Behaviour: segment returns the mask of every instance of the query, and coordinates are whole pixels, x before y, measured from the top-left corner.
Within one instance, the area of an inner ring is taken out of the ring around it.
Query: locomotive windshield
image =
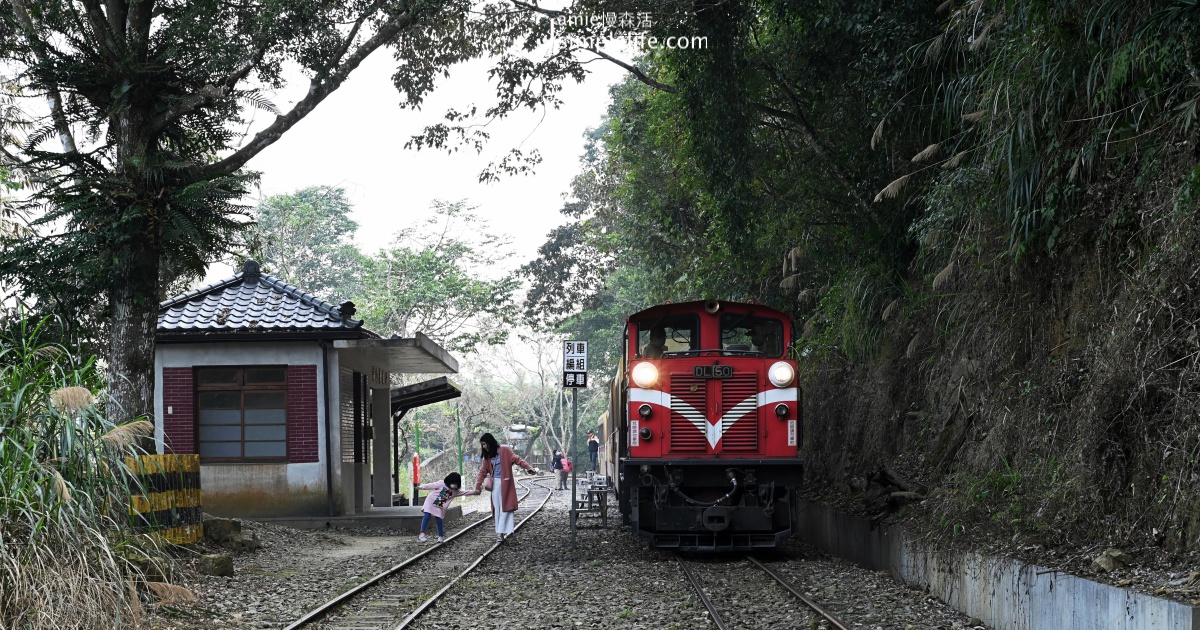
[[[692,314],[681,314],[650,318],[637,322],[638,346],[640,356],[648,358],[660,358],[666,353],[693,350],[699,348],[699,321],[697,316]]]
[[[784,345],[784,332],[783,323],[777,319],[746,314],[726,313],[720,319],[721,349],[731,353],[756,353],[768,357],[782,357]]]

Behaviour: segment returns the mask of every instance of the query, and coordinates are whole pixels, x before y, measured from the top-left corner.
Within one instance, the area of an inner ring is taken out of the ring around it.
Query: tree
[[[478,390],[477,396],[486,400],[490,412],[486,416],[494,427],[522,424],[538,427],[538,437],[546,448],[570,447],[572,413],[570,399],[562,385],[562,337],[524,329],[508,344],[487,349],[477,357],[477,371],[472,378],[472,389]],[[585,436],[588,429],[594,427],[608,400],[608,390],[602,372],[590,370],[593,386],[579,391],[580,403],[579,427]]]
[[[803,297],[841,279],[849,270],[870,269],[868,285],[893,291],[900,283],[915,250],[909,229],[916,210],[911,203],[872,199],[881,171],[917,152],[921,140],[915,126],[893,125],[882,144],[870,140],[883,110],[900,119],[910,103],[892,104],[915,81],[905,51],[916,41],[936,33],[937,16],[921,6],[875,2],[796,3],[773,0],[739,0],[723,3],[698,3],[653,29],[657,35],[709,34],[708,47],[686,50],[654,49],[637,59],[624,83],[614,88],[607,117],[590,139],[580,174],[573,183],[573,199],[562,210],[572,221],[549,236],[539,259],[522,270],[534,281],[527,303],[528,314],[561,323],[564,316],[611,301],[618,289],[636,307],[671,300],[714,298],[752,300],[801,311],[815,301]],[[611,284],[615,274],[605,264],[626,270],[620,283],[635,282],[641,294]]]
[[[497,277],[488,277],[487,270],[494,269],[508,257],[506,238],[490,234],[485,221],[476,216],[473,208],[462,202],[449,203],[436,201],[434,215],[419,228],[409,228],[398,233],[392,246],[382,250],[368,261],[360,302],[364,305],[360,313],[369,328],[382,334],[409,337],[420,331],[452,351],[471,352],[481,344],[503,343],[515,309],[513,295],[519,284],[514,274],[499,272]]]
[[[261,202],[255,210],[256,223],[250,237],[252,254],[262,262],[265,270],[323,299],[334,303],[354,297],[361,291],[360,280],[366,260],[351,241],[359,225],[348,217],[351,207],[343,188],[317,185],[289,194],[271,196]]]
[[[242,167],[287,132],[342,85],[367,56],[386,46],[398,61],[393,80],[406,106],[417,107],[452,63],[484,56],[496,57],[497,102],[485,114],[494,119],[519,108],[557,104],[556,83],[566,77],[582,80],[583,68],[556,49],[542,62],[524,56],[549,36],[543,24],[498,2],[323,1],[237,2],[229,0],[5,0],[0,3],[0,62],[11,74],[17,93],[46,100],[21,143],[2,142],[0,159],[34,185],[25,206],[41,229],[36,238],[4,241],[0,272],[67,315],[105,296],[111,333],[107,360],[111,414],[142,415],[151,413],[156,313],[164,267],[174,273],[199,273],[207,262],[223,252],[244,223],[245,210],[237,203],[255,177]],[[285,86],[293,66],[309,81],[306,93],[287,111],[279,110],[266,95]],[[472,124],[473,107],[426,132],[416,146],[448,146],[456,127]],[[244,142],[240,134],[253,108],[275,115],[272,121]],[[520,169],[507,159],[498,169]]]

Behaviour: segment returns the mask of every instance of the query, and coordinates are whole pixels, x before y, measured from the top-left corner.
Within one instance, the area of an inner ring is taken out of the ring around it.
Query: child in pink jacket
[[[435,519],[438,535],[436,542],[440,543],[444,542],[443,519],[454,498],[458,496],[470,495],[479,493],[460,490],[461,486],[461,476],[456,472],[451,472],[444,480],[416,486],[420,489],[430,491],[423,505],[423,517],[420,528],[419,540],[423,542],[427,541],[426,529],[431,516]]]

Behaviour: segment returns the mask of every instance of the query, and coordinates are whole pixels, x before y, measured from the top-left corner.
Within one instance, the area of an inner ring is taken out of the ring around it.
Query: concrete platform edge
[[[991,628],[999,630],[1092,630],[1101,628],[1116,630],[1200,630],[1200,615],[1195,607],[1010,559],[980,554],[942,551],[897,527],[882,525],[873,528],[870,521],[801,499],[798,503],[798,537],[828,552],[872,570],[886,571],[908,585],[922,588],[966,614],[980,619]]]

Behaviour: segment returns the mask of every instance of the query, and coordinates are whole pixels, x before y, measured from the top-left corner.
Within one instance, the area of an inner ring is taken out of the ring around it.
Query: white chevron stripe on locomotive
[[[630,401],[634,403],[648,403],[658,405],[679,414],[705,435],[710,447],[714,449],[727,430],[740,419],[762,406],[780,402],[796,400],[797,388],[773,389],[753,395],[738,403],[714,423],[710,423],[702,412],[695,409],[688,403],[665,392],[633,387],[630,391]]]

